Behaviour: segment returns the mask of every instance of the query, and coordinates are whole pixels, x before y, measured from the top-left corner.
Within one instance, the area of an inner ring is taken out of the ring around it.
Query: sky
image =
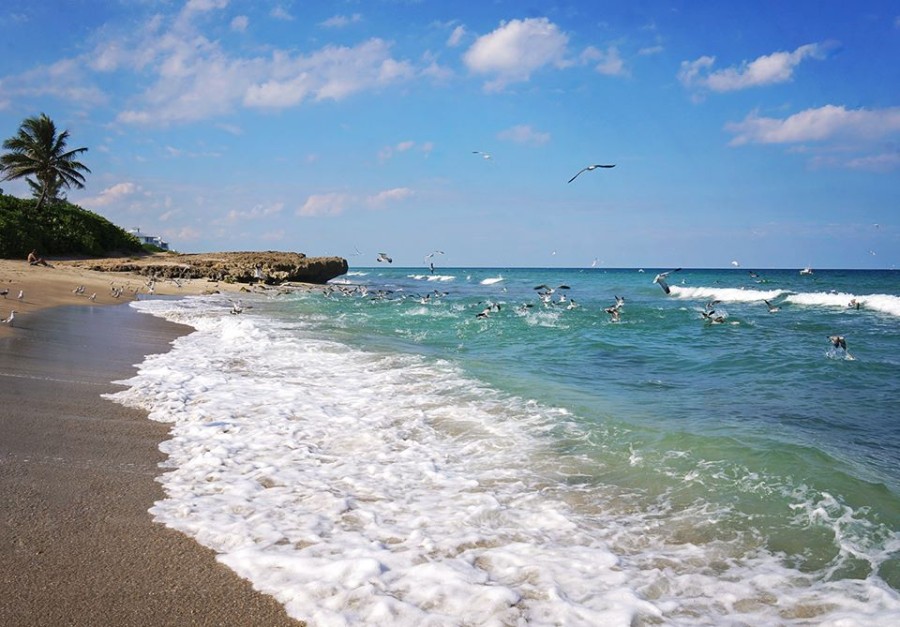
[[[0,138],[12,137],[25,118],[44,113],[69,134],[69,148],[87,147],[80,160],[90,168],[84,189],[68,189],[68,199],[122,227],[160,236],[179,252],[280,250],[346,258],[352,267],[375,266],[378,252],[390,254],[396,266],[422,267],[429,252],[438,265],[460,267],[592,267],[896,268],[900,259],[900,3],[887,1],[806,0],[737,2],[576,0],[566,2],[395,0],[317,2],[313,0],[4,0],[0,13]],[[23,180],[0,182],[6,194],[30,196]],[[570,177],[592,163],[616,167],[583,172],[569,184]]]

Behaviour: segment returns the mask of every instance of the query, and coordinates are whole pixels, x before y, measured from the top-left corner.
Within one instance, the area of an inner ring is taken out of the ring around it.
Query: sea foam
[[[156,300],[133,302],[136,309],[194,326],[197,331],[177,339],[168,354],[149,356],[113,400],[148,410],[150,418],[171,424],[171,438],[160,446],[169,457],[161,480],[166,496],[150,509],[156,520],[185,533],[218,552],[221,561],[284,604],[290,615],[317,625],[599,625],[629,625],[635,622],[693,624],[739,620],[757,624],[784,624],[792,612],[811,612],[821,624],[871,624],[900,616],[900,602],[876,581],[819,582],[756,546],[755,538],[708,541],[705,534],[732,516],[730,508],[693,498],[679,506],[673,492],[648,502],[639,492],[610,491],[603,483],[589,480],[598,464],[574,447],[566,454],[556,443],[582,441],[587,435],[569,411],[496,391],[464,374],[453,362],[400,353],[365,351],[318,336],[315,316],[266,318],[260,306],[234,317],[221,297],[196,297],[176,301]],[[718,463],[691,464],[689,452],[628,449],[624,461],[633,471],[682,478],[672,490],[702,489],[706,482],[747,481],[743,490],[772,489],[773,482]],[[822,496],[811,492],[798,499],[798,511],[821,525]]]

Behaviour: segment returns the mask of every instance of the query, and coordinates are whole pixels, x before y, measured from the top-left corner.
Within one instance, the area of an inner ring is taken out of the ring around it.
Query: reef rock
[[[162,278],[206,279],[226,282],[249,283],[259,282],[275,285],[291,282],[322,284],[348,272],[348,260],[338,257],[308,257],[302,253],[267,251],[263,252],[237,252],[182,254],[159,253],[142,257],[132,257],[125,259],[105,259],[80,261],[77,265],[96,271],[135,273],[151,277]]]

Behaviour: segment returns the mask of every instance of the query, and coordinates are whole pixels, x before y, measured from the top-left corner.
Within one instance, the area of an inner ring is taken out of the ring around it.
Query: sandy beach
[[[146,354],[166,351],[172,340],[189,329],[130,310],[126,302],[147,283],[145,277],[85,271],[56,261],[51,268],[0,260],[0,290],[10,290],[0,301],[0,317],[6,318],[12,308],[17,311],[13,327],[0,326],[0,522],[0,625],[297,625],[274,598],[255,592],[250,584],[216,561],[214,553],[179,533],[153,522],[147,508],[164,495],[156,480],[164,457],[157,447],[167,436],[167,426],[147,420],[145,413],[102,399],[100,395],[120,389],[110,381],[129,377]],[[156,294],[191,294],[211,290],[208,281],[157,284]],[[118,300],[111,295],[111,284],[126,288]],[[240,286],[222,285],[220,291],[240,291]],[[81,295],[72,292],[80,285],[86,286]]]

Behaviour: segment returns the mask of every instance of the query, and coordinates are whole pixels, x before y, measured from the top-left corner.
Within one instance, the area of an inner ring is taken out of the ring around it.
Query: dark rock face
[[[160,278],[207,279],[241,283],[263,282],[270,285],[294,282],[321,284],[348,272],[348,261],[339,257],[308,257],[302,253],[295,253],[268,251],[264,252],[241,252],[182,254],[161,254],[138,258],[91,260],[77,264],[91,270],[113,272],[128,272]]]

